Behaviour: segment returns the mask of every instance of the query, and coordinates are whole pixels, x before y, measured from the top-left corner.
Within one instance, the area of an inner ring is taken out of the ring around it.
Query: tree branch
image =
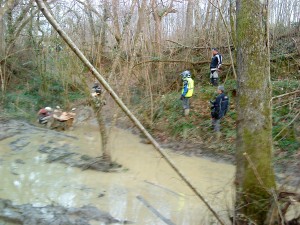
[[[211,49],[211,47],[207,46],[208,47],[203,47],[191,46],[187,46],[175,41],[171,40],[164,40],[166,41],[177,44],[178,45],[182,47],[182,48],[197,49]],[[228,46],[218,46],[218,49],[228,49]],[[232,48],[235,46],[231,45],[230,44],[230,48]]]
[[[271,101],[272,100],[273,100],[277,98],[285,97],[285,96],[294,94],[299,93],[300,93],[300,90],[297,90],[289,93],[287,93],[280,95],[272,97]]]
[[[288,127],[297,119],[300,113],[300,111],[292,120],[292,121],[285,126],[273,139],[273,140],[277,140],[275,139]]]
[[[45,16],[49,22],[58,33],[69,46],[72,50],[84,64],[92,73],[95,77],[110,94],[113,99],[123,111],[140,130],[148,139],[166,162],[179,176],[184,182],[193,192],[197,197],[199,197],[206,206],[219,222],[221,225],[225,225],[216,212],[212,208],[205,199],[187,179],[183,174],[176,166],[175,164],[167,154],[160,146],[147,130],[144,127],[141,123],[131,112],[106,81],[100,73],[96,69],[88,60],[64,31],[52,16],[47,9],[45,5],[42,0],[35,0],[40,9]]]
[[[151,63],[182,63],[191,64],[193,66],[207,64],[211,63],[210,62],[209,60],[194,62],[181,60],[149,60],[145,61],[138,63],[133,66],[133,68],[144,64]],[[222,66],[230,66],[233,64],[229,63],[222,63]]]

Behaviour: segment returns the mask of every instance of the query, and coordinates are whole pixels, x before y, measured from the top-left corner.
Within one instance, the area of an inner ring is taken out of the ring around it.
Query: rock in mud
[[[10,143],[10,148],[14,151],[22,151],[29,143],[30,145],[30,141],[28,141],[28,138],[24,137],[22,137],[18,139],[17,140]]]

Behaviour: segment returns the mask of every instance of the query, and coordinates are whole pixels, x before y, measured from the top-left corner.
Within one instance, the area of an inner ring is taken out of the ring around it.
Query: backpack
[[[228,111],[229,105],[229,98],[226,94],[221,100],[220,107],[220,117],[225,116]]]

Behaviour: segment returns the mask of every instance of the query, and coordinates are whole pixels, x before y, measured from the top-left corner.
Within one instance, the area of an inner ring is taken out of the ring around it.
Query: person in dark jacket
[[[211,101],[212,106],[211,109],[212,125],[214,132],[218,133],[217,134],[217,137],[220,137],[220,121],[223,116],[226,115],[227,110],[228,112],[229,99],[227,95],[225,95],[224,91],[224,86],[218,86],[217,91],[218,95],[214,101]]]
[[[211,60],[210,69],[210,81],[212,85],[217,86],[218,86],[219,74],[220,68],[222,64],[222,57],[220,53],[219,55],[218,49],[214,48],[212,50],[212,55],[213,55]]]

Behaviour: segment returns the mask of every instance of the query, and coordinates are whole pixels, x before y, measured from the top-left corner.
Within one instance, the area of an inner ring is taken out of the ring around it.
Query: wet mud
[[[71,151],[71,146],[67,144],[65,144],[62,146],[53,146],[53,142],[45,145],[41,145],[38,150],[38,151],[42,153],[46,153],[48,155],[47,158],[46,162],[49,163],[56,162],[65,164],[73,167],[77,167],[82,169],[85,170],[90,169],[105,172],[115,172],[122,167],[122,166],[115,162],[109,162],[105,160],[100,156],[101,157],[93,157],[86,155],[82,155]]]
[[[2,121],[0,133],[0,141],[14,136],[18,134],[26,132],[31,134],[38,133],[41,135],[45,135],[50,138],[46,143],[39,146],[38,149],[39,152],[47,154],[47,158],[46,162],[49,163],[56,162],[65,164],[73,167],[77,167],[85,170],[90,169],[105,172],[115,172],[123,166],[115,162],[108,162],[101,157],[92,157],[84,154],[80,154],[73,151],[73,146],[67,143],[61,144],[59,142],[60,139],[71,141],[78,138],[77,137],[52,130],[45,128],[37,127],[33,125],[30,125],[24,122],[10,120],[12,121]],[[30,136],[24,135],[9,143],[9,145],[11,150],[15,152],[22,151],[25,147],[31,143]]]
[[[25,122],[10,120],[1,120],[0,141],[18,136],[8,144],[11,152],[6,154],[16,154],[25,150],[31,143],[33,134],[38,134],[40,138],[47,137],[47,142],[38,146],[38,152],[48,155],[44,163],[61,163],[73,167],[77,167],[83,170],[88,169],[105,172],[115,172],[122,166],[113,162],[108,162],[99,157],[93,157],[72,151],[74,147],[66,142],[78,139],[71,135],[28,124]],[[111,224],[113,223],[126,224],[130,222],[126,221],[120,221],[113,217],[108,213],[90,205],[83,206],[78,208],[72,207],[64,207],[60,205],[52,204],[41,207],[37,207],[31,204],[25,204],[17,205],[13,204],[11,200],[0,198],[0,224],[43,225],[89,225],[91,221],[99,221],[103,224]],[[17,169],[17,164],[27,164],[23,159],[16,159],[14,162],[15,166],[11,166],[10,171],[12,175],[18,176],[21,174]],[[0,165],[4,162],[5,158],[0,158]],[[102,197],[105,195],[100,193],[98,197]],[[60,140],[64,140],[63,144],[60,144]]]
[[[29,224],[53,225],[60,224],[89,224],[93,225],[134,223],[146,225],[161,224],[195,225],[202,224],[217,224],[204,205],[192,193],[168,165],[164,161],[151,145],[141,143],[142,139],[130,131],[116,128],[111,134],[108,146],[111,150],[113,160],[118,163],[108,163],[102,160],[101,155],[99,130],[95,123],[77,126],[71,131],[59,132],[20,121],[1,121],[0,132],[0,171],[2,179],[0,190],[0,225]],[[190,156],[204,156],[200,148],[192,153],[193,146],[183,146],[175,143],[167,147],[175,147],[177,151],[167,151],[170,156],[181,170],[201,193],[224,220],[228,222],[229,214],[233,204],[234,188],[233,184],[235,169],[231,164]],[[180,151],[181,147],[189,150],[188,152]]]
[[[0,199],[0,221],[1,219],[5,222],[9,222],[11,224],[34,225],[90,225],[90,221],[96,221],[101,222],[105,224],[111,224],[115,223],[124,224],[128,224],[131,222],[125,221],[120,221],[112,217],[109,213],[102,211],[95,207],[87,205],[77,208],[72,207],[68,208],[61,206],[49,205],[42,207],[34,207],[32,204],[14,205],[10,200]]]

